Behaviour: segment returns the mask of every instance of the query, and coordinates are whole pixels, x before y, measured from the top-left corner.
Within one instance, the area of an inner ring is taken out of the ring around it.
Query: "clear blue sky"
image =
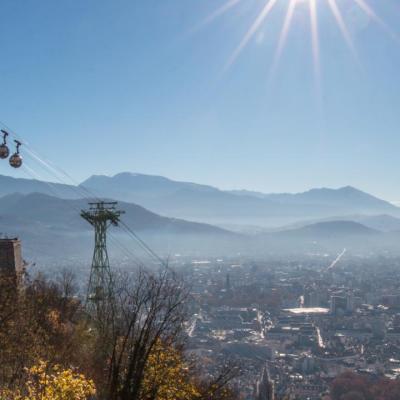
[[[281,60],[271,84],[268,78],[288,0],[279,0],[277,6],[231,68],[224,70],[224,65],[263,6],[266,0],[243,0],[223,16],[198,29],[193,29],[227,0],[23,0],[2,0],[0,7],[0,118],[28,141],[32,147],[80,180],[92,174],[113,174],[124,171],[156,174],[229,188],[245,188],[269,192],[302,191],[312,187],[353,185],[390,200],[400,200],[400,44],[363,13],[353,0],[336,0],[354,41],[360,59],[358,63],[346,44],[325,0],[318,0],[322,74],[322,107],[318,105],[314,81],[307,0],[299,0],[292,26]],[[400,37],[400,4],[398,0],[368,0],[376,12]],[[0,164],[0,174],[11,174],[5,162]],[[35,170],[36,164],[27,157],[27,164]],[[24,171],[18,171],[15,176],[24,176]]]

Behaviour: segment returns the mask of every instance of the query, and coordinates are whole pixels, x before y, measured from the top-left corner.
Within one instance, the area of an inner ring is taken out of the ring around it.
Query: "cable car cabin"
[[[21,167],[23,162],[22,157],[17,153],[15,153],[10,157],[9,162],[11,167],[15,168],[19,168]]]
[[[0,147],[0,159],[7,159],[9,155],[9,149],[7,145],[5,144],[1,144]]]
[[[22,166],[23,160],[19,153],[19,147],[21,146],[21,142],[15,140],[16,146],[16,152],[10,157],[9,162],[12,168],[19,168]]]
[[[0,146],[0,159],[5,159],[9,157],[9,149],[7,145],[7,138],[8,134],[6,131],[2,130],[1,131],[3,134],[3,142]]]

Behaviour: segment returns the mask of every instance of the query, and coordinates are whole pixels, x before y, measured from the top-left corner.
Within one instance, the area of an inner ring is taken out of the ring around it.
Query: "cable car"
[[[3,134],[3,142],[0,146],[0,159],[5,159],[9,157],[9,149],[7,145],[7,140],[8,132],[1,130],[1,131]]]
[[[19,149],[22,144],[22,143],[17,140],[13,140],[16,144],[16,152],[10,157],[9,162],[12,168],[19,168],[22,166],[23,160],[20,154],[19,153]]]

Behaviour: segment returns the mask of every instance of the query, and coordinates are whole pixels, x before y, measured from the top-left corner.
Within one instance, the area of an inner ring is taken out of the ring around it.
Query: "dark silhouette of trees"
[[[332,400],[393,400],[400,399],[400,380],[391,380],[386,378],[374,379],[352,372],[347,372],[340,375],[332,382],[331,391]]]

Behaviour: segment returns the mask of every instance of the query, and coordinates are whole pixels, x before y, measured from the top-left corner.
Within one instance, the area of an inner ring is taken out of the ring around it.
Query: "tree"
[[[210,381],[202,381],[196,371],[195,360],[186,360],[183,351],[165,344],[159,341],[153,349],[148,359],[144,373],[144,378],[142,390],[139,398],[142,400],[233,400],[236,398],[234,394],[227,385],[237,374],[237,368],[232,364],[228,364],[222,368],[216,378]]]
[[[392,380],[384,378],[380,380],[373,385],[371,389],[372,395],[374,399],[383,400],[396,400],[400,399],[400,380]]]
[[[351,391],[341,396],[341,400],[365,400],[365,398],[363,394],[358,391]]]
[[[352,393],[357,392],[359,397],[362,396],[361,398],[365,400],[372,400],[371,394],[369,388],[366,378],[352,372],[346,372],[336,377],[332,384],[331,390],[332,400],[342,400],[345,395]]]
[[[25,386],[22,390],[6,390],[0,391],[0,399],[9,400],[85,400],[96,394],[95,387],[93,381],[89,380],[83,375],[71,369],[63,369],[58,365],[49,368],[48,362],[40,361],[38,364],[27,370]]]
[[[187,320],[186,305],[190,293],[181,280],[168,268],[156,275],[142,269],[135,275],[125,275],[114,276],[112,280],[112,295],[109,302],[101,302],[92,314],[92,324],[96,336],[94,350],[96,365],[100,366],[95,373],[99,397],[109,400],[179,400],[234,399],[232,393],[227,390],[227,385],[238,371],[229,365],[223,367],[220,374],[210,382],[203,382],[198,376],[192,362],[185,359],[183,348],[185,336],[185,324]]]
[[[96,345],[94,350],[100,359],[95,362],[106,367],[97,371],[97,378],[102,384],[101,396],[110,400],[134,400],[139,399],[142,392],[145,378],[145,372],[150,356],[157,354],[157,347],[162,343],[169,346],[177,346],[182,338],[186,316],[185,311],[185,303],[188,293],[172,273],[168,269],[156,276],[148,272],[141,270],[136,275],[113,276],[112,297],[109,302],[102,302],[103,310],[95,310],[93,314],[93,324],[96,334]],[[157,388],[148,389],[146,391],[153,391]]]
[[[14,389],[23,385],[25,377],[24,370],[34,365],[41,359],[46,359],[51,364],[59,364],[64,366],[84,364],[86,351],[82,351],[86,343],[87,331],[85,320],[82,316],[82,308],[80,302],[74,297],[71,284],[72,278],[67,274],[63,274],[58,282],[47,281],[43,276],[38,276],[16,290],[3,281],[9,290],[0,291],[0,366],[0,388]]]
[[[142,390],[140,395],[141,399],[150,400],[184,400],[198,398],[200,395],[193,378],[190,373],[188,365],[183,358],[182,353],[178,350],[171,346],[164,344],[159,339],[149,356],[145,369]]]
[[[382,378],[377,380],[373,380],[353,372],[347,372],[340,375],[332,382],[331,393],[333,400],[396,400],[400,398],[400,380],[390,380],[386,378]]]

